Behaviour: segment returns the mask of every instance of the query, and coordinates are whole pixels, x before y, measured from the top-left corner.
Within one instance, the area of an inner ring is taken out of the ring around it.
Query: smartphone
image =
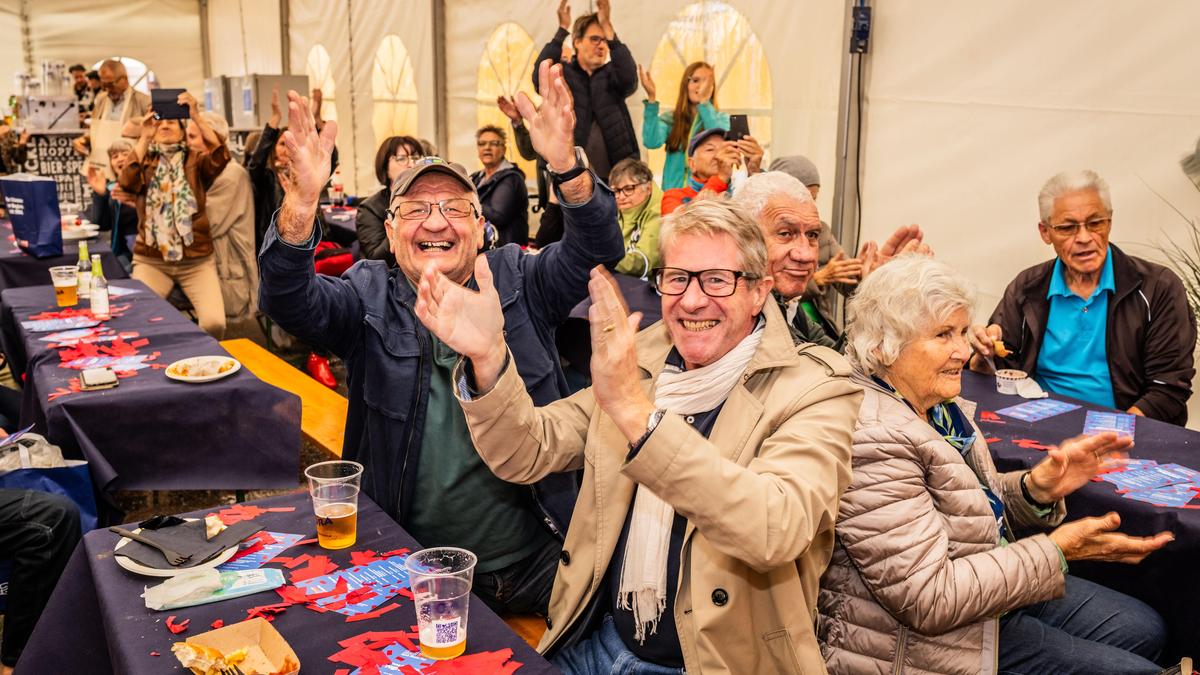
[[[729,130],[725,133],[725,139],[729,141],[739,141],[744,137],[750,135],[747,115],[741,114],[734,114],[730,116]]]
[[[180,95],[184,93],[186,89],[154,89],[151,93],[153,111],[156,119],[188,119],[190,114],[187,106],[181,105],[177,102]]]

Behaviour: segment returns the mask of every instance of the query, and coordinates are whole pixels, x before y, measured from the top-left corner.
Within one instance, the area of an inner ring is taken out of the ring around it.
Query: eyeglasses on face
[[[1073,236],[1077,234],[1081,226],[1086,227],[1089,232],[1094,233],[1098,233],[1107,229],[1111,223],[1111,217],[1095,217],[1082,222],[1072,221],[1068,220],[1057,224],[1047,224],[1046,227],[1056,236],[1065,238]]]
[[[418,157],[406,154],[397,154],[390,157],[390,160],[398,163],[404,165],[409,164],[416,161]]]
[[[398,218],[404,220],[423,220],[428,218],[435,206],[446,219],[461,219],[470,217],[475,214],[475,206],[469,199],[461,198],[452,198],[437,202],[415,201],[402,201],[387,212],[389,219]]]
[[[661,294],[675,296],[683,295],[695,277],[703,293],[711,297],[726,297],[735,294],[738,279],[755,280],[760,279],[759,275],[736,270],[716,269],[693,271],[670,267],[660,267],[653,270],[655,284]]]
[[[597,46],[601,44],[605,44],[608,42],[607,38],[602,35],[588,35],[590,36],[585,36],[584,40],[594,46]]]
[[[505,142],[500,140],[477,140],[477,148],[486,148],[491,147],[500,148],[505,146]]]
[[[620,187],[613,187],[612,190],[616,195],[628,198],[634,195],[636,191],[648,183],[643,181]]]

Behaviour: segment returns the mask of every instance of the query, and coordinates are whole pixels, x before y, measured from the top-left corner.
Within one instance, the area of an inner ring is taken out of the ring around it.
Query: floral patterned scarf
[[[183,259],[183,248],[193,243],[192,216],[197,210],[197,201],[185,174],[186,146],[183,142],[166,145],[155,143],[150,145],[150,155],[159,159],[152,181],[147,190],[146,213],[148,224],[146,230],[147,244],[158,249],[165,261],[177,261]]]

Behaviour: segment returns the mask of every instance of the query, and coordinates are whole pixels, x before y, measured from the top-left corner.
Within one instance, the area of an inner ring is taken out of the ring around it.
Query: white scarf
[[[666,603],[666,572],[671,530],[675,514],[673,508],[643,485],[638,487],[634,501],[631,522],[622,565],[618,595],[618,608],[633,611],[636,640],[642,645],[648,634],[654,634]],[[668,365],[659,376],[655,396],[655,407],[680,415],[691,415],[711,411],[723,403],[739,380],[761,342],[764,333],[761,320],[758,326],[726,355],[710,365],[685,372]]]

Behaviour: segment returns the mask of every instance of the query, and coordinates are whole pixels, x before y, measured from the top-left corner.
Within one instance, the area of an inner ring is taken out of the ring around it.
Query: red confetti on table
[[[166,627],[174,634],[178,634],[187,630],[190,619],[185,619],[179,622],[175,622],[176,617],[174,614],[167,617],[165,623]]]
[[[159,652],[155,651],[148,652],[150,656],[157,657],[161,656]]]
[[[1003,424],[1004,423],[1001,419],[997,413],[989,411],[981,411],[979,415],[980,415],[980,421],[984,422],[999,423]]]
[[[212,629],[216,629],[220,628],[224,626],[224,621],[221,619],[217,619],[210,624]]]
[[[987,437],[986,439],[985,437],[985,442],[989,444],[1000,442],[1002,440],[998,437]]]
[[[296,542],[292,547],[317,543],[318,539],[316,538],[311,538]]]
[[[1030,439],[1019,438],[1017,439],[1013,439],[1013,443],[1019,447],[1025,449],[1048,450],[1052,447],[1041,444],[1034,440]]]
[[[257,506],[245,504],[235,504],[214,513],[207,514],[210,515],[215,515],[226,525],[232,525],[245,520],[249,520],[268,512],[291,512],[295,511],[295,507],[280,507],[262,508]]]
[[[292,571],[289,575],[289,581],[294,584],[301,581],[325,575],[337,570],[339,566],[331,561],[328,556],[320,555],[315,556],[310,556],[305,567]]]
[[[247,610],[247,620],[252,618],[261,617],[269,621],[273,621],[275,615],[283,613],[290,607],[292,603],[285,602],[254,607]]]
[[[163,320],[163,317],[159,316],[149,318],[149,322],[154,323],[159,322]]]
[[[364,550],[362,551],[355,551],[351,552],[351,562],[353,566],[365,565],[374,562],[384,559],[372,550]]]

